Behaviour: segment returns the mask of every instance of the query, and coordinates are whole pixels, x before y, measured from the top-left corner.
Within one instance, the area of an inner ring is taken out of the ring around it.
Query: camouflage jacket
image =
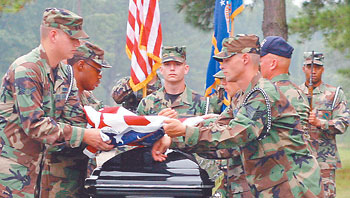
[[[217,89],[213,94],[209,96],[209,106],[208,113],[220,114],[223,110],[224,99],[225,89],[222,87],[218,87],[218,91]]]
[[[224,172],[224,176],[222,184],[218,190],[224,197],[242,197],[247,198],[254,197],[250,190],[249,184],[248,184],[240,155],[241,155],[241,150],[238,146],[230,148],[217,150],[215,153],[218,154],[212,158],[216,159],[229,158],[225,160],[221,160],[220,166],[220,170]],[[231,119],[233,119],[232,115],[236,115],[235,114],[236,107],[239,100],[243,93],[240,91],[235,94],[231,101],[230,105],[222,112],[221,116],[227,118],[221,120],[221,125],[228,125]],[[208,152],[209,155],[214,152]]]
[[[130,77],[123,77],[125,78],[120,79],[117,83],[112,89],[112,97],[117,104],[122,104],[123,107],[133,112],[135,112],[140,101],[142,100],[143,96],[143,90],[141,89],[136,92],[133,92],[132,88],[131,88],[129,83]],[[157,74],[157,81],[152,85],[147,85],[147,95],[148,95],[158,90],[162,87],[162,84],[160,79]]]
[[[31,196],[35,193],[38,195],[40,187],[36,185],[38,179],[40,184],[42,165],[45,157],[46,147],[57,143],[61,143],[73,148],[81,145],[85,129],[77,126],[84,126],[86,122],[85,116],[78,98],[78,91],[76,87],[72,85],[74,80],[70,66],[60,63],[55,71],[47,63],[47,55],[41,45],[29,53],[17,59],[10,67],[3,79],[0,92],[0,111],[1,149],[0,186],[2,197],[11,197],[17,195],[18,197]]]
[[[290,80],[290,76],[287,74],[281,74],[277,76],[276,76],[272,79],[271,80],[287,98],[288,100],[295,109],[300,117],[301,124],[304,131],[307,133],[308,129],[308,120],[310,109],[307,97],[301,89],[295,84]]]
[[[232,110],[228,113],[228,117],[222,115],[217,119],[208,119],[201,123],[196,127],[186,127],[186,132],[185,141],[187,150],[200,153],[212,150],[231,148],[237,146],[241,146],[241,159],[251,191],[255,197],[269,197],[273,196],[280,197],[306,197],[323,196],[323,191],[320,181],[320,169],[315,159],[311,156],[306,143],[304,142],[298,115],[294,108],[288,101],[281,91],[268,80],[264,79],[259,74],[253,78],[243,96],[237,104],[237,110]],[[271,128],[267,134],[266,128],[268,117],[268,110],[266,101],[263,95],[260,91],[255,91],[255,88],[260,88],[264,90],[271,106]],[[220,123],[225,123],[228,118],[230,123],[227,125]],[[243,100],[249,96],[245,104]],[[250,95],[250,90],[255,92]],[[261,137],[265,133],[266,137]]]
[[[81,96],[80,94],[80,100],[83,106],[92,106],[95,110],[99,110],[104,107],[104,106],[103,102],[98,100],[93,94],[91,91],[87,91],[85,90],[82,94]]]
[[[87,193],[84,187],[85,182],[85,178],[89,176],[94,168],[96,168],[96,158],[90,159],[83,153],[83,151],[87,144],[83,144],[79,147],[75,148],[63,147],[62,149],[58,148],[50,149],[46,158],[44,168],[43,176],[43,180],[42,197],[54,197],[71,198],[88,197]],[[102,102],[97,100],[93,95],[92,91],[83,91],[79,98],[83,106],[87,105],[91,106],[97,110],[103,108]]]
[[[314,149],[317,155],[317,159],[320,165],[321,169],[334,169],[341,168],[341,163],[339,155],[336,144],[336,134],[343,134],[346,130],[349,124],[350,120],[350,114],[349,110],[347,106],[347,101],[345,97],[344,92],[340,89],[339,93],[336,99],[333,108],[332,106],[335,96],[337,88],[327,84],[322,83],[319,87],[314,88],[313,93],[313,111],[316,112],[317,116],[321,121],[321,127],[317,128],[311,125],[311,133],[310,131],[312,149]],[[307,94],[309,89],[303,84],[299,87]]]

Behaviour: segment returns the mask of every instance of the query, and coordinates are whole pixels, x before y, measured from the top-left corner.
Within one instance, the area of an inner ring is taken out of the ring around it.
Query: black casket
[[[173,151],[169,153],[166,161],[162,162],[156,162],[152,159],[150,148],[137,148],[118,155],[105,162],[101,167],[95,169],[90,177],[86,179],[85,186],[92,197],[101,197],[105,198],[112,197],[123,197],[127,198],[136,197],[164,197],[169,198],[188,197],[213,197],[215,190],[221,183],[222,175],[218,174],[209,179],[207,172],[200,168],[193,156],[179,151]]]

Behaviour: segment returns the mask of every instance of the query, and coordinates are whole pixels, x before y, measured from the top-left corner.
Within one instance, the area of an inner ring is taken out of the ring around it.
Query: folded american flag
[[[162,127],[163,121],[170,118],[162,116],[139,116],[126,109],[122,107],[107,107],[97,111],[90,106],[84,106],[84,110],[86,114],[89,125],[93,128],[101,128],[101,136],[104,141],[111,140],[113,145],[117,147],[118,146],[128,145],[133,146],[150,146],[154,143],[164,135],[164,131]],[[189,125],[194,125],[198,123],[204,119],[200,117],[192,117],[181,120],[184,124]],[[84,151],[85,154],[90,157],[95,157],[95,155],[98,151],[89,145]]]

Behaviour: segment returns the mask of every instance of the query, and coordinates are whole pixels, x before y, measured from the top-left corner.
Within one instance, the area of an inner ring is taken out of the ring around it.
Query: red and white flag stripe
[[[156,70],[161,66],[161,60],[162,34],[160,20],[159,4],[158,0],[130,0],[129,5],[129,11],[127,29],[126,48],[126,52],[131,61],[131,79],[130,84],[133,90],[136,91],[146,86],[156,73]]]

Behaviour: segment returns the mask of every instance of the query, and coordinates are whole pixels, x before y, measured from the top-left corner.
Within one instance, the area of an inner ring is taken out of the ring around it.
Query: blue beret
[[[267,36],[262,43],[261,51],[260,56],[261,54],[261,58],[269,53],[284,57],[289,58],[291,58],[294,48],[285,41],[282,37],[278,36]]]

